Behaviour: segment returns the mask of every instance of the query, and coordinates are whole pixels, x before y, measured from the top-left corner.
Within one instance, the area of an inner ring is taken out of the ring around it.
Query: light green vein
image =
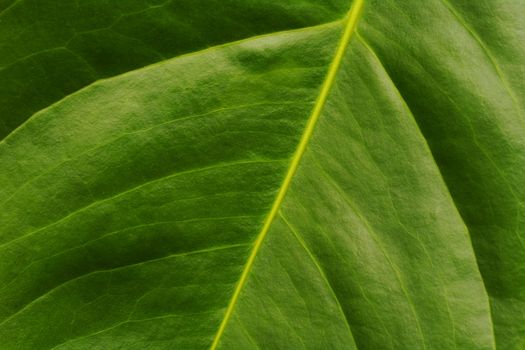
[[[499,65],[496,59],[492,53],[481,38],[477,33],[458,12],[451,3],[447,0],[440,0],[443,4],[452,14],[456,19],[465,29],[473,38],[479,45],[486,55],[494,68],[499,78],[513,102],[519,115],[523,118],[523,113],[517,98],[506,77]]]
[[[81,158],[81,157],[110,145],[121,140],[126,137],[149,132],[153,130],[174,124],[195,119],[212,116],[217,113],[247,109],[260,106],[273,105],[283,106],[286,105],[299,105],[308,103],[310,102],[288,101],[281,101],[277,102],[265,102],[251,103],[213,109],[202,113],[186,115],[157,124],[155,124],[143,129],[139,129],[123,133],[102,143],[96,145],[70,158],[65,159],[48,168],[34,177],[19,185],[0,205],[1,208],[4,205],[30,184],[36,180],[50,174],[61,166],[65,164]]]
[[[346,24],[333,60],[321,89],[315,105],[309,118],[303,134],[293,157],[291,161],[290,166],[284,180],[261,231],[258,235],[255,241],[253,249],[248,259],[239,281],[226,310],[224,317],[215,336],[211,346],[212,350],[217,349],[220,340],[232,315],[242,290],[252,269],[256,257],[262,246],[262,244],[279,210],[294,176],[297,170],[301,159],[313,134],[315,126],[320,116],[328,97],[350,40],[355,29],[364,4],[364,0],[355,0],[346,18]]]
[[[141,319],[130,319],[120,322],[109,327],[95,332],[74,338],[61,343],[48,350],[53,350],[61,348],[65,345],[95,336],[114,330],[118,328],[127,324],[140,323],[150,321],[161,320],[170,318],[174,318],[183,317],[185,318],[193,316],[197,316],[213,314],[217,313],[217,310],[212,310],[210,311],[187,314],[170,314],[159,316]]]
[[[215,164],[211,166],[188,170],[180,172],[176,172],[163,177],[151,180],[107,198],[95,201],[88,205],[75,210],[63,217],[55,221],[37,229],[0,244],[0,248],[7,245],[33,235],[70,218],[74,215],[84,211],[101,203],[116,199],[145,187],[146,186],[179,176],[186,175],[199,172],[203,172],[215,169],[224,168],[232,166],[251,164],[274,163],[283,161],[281,160],[245,160],[243,161],[236,161],[227,163]]]
[[[127,227],[106,233],[96,238],[86,241],[79,245],[74,246],[43,258],[34,260],[22,269],[19,269],[15,277],[1,288],[0,287],[0,292],[2,292],[15,282],[17,278],[36,264],[43,261],[49,261],[56,257],[61,256],[69,252],[82,249],[101,241],[118,235],[126,232],[143,228],[152,228],[156,226],[167,225],[175,225],[196,222],[202,223],[208,221],[232,220],[249,219],[247,218],[253,219],[258,216],[244,215],[240,215],[238,216],[216,217],[195,218],[182,220],[165,221],[136,225]]]
[[[323,269],[315,256],[308,247],[305,241],[297,231],[292,225],[284,216],[280,211],[279,216],[285,223],[288,227],[291,232],[308,255],[318,271],[321,277],[325,282],[325,283],[333,297],[337,305],[339,310],[345,321],[349,333],[353,336],[351,329],[350,323],[345,312],[344,311],[337,295],[325,273]]]
[[[64,286],[84,278],[100,273],[109,273],[130,268],[132,268],[148,264],[166,260],[200,254],[212,253],[218,251],[239,248],[249,246],[249,244],[244,243],[242,244],[237,244],[222,246],[216,246],[204,249],[172,254],[158,258],[143,261],[136,263],[109,269],[104,269],[92,271],[88,273],[74,278],[52,288],[17,311],[5,319],[0,323],[0,327],[24,311],[28,309],[33,305],[49,296],[54,291]]]
[[[353,211],[365,226],[374,241],[391,269],[401,290],[407,301],[407,303],[414,318],[415,324],[420,335],[423,349],[427,349],[425,338],[417,311],[414,303],[403,280],[400,272],[389,256],[380,239],[378,234],[366,218],[362,214],[358,207],[354,203],[347,194],[333,178],[316,162],[312,163],[319,169],[319,172],[327,181],[341,196],[341,197]]]
[[[125,72],[121,74],[108,78],[104,78],[97,80],[70,94],[42,109],[36,112],[0,140],[0,145],[6,142],[19,132],[31,121],[44,115],[46,111],[50,110],[61,103],[76,96],[80,95],[89,89],[105,81],[129,76],[135,74],[146,72],[168,62],[185,59],[206,53],[215,52],[221,49],[250,42],[255,40],[274,37],[277,35],[281,35],[291,33],[298,33],[305,32],[313,28],[322,28],[331,27],[336,25],[341,21],[333,21],[314,26],[305,27],[294,29],[257,35],[235,41],[220,44],[196,51],[183,54],[153,63],[149,65]]]

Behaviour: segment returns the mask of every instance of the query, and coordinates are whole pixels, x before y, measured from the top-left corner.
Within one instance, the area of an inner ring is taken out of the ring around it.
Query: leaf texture
[[[347,1],[124,1],[49,2],[38,0],[17,0],[0,6],[0,125],[0,260],[0,349],[463,349],[519,349],[525,345],[525,256],[522,205],[524,198],[523,87],[525,48],[519,18],[525,7],[520,2],[443,0],[419,1],[354,0],[351,7]]]
[[[485,284],[491,300],[493,319],[498,349],[522,349],[525,345],[525,234],[522,204],[525,198],[525,154],[524,141],[525,91],[524,87],[525,65],[525,38],[520,17],[525,11],[525,3],[518,1],[482,1],[478,2],[441,0],[428,2],[424,8],[411,1],[398,4],[372,1],[360,28],[376,51],[413,112],[427,140],[459,210],[469,229]],[[395,43],[382,34],[391,31],[403,33],[410,31],[411,36],[400,36]],[[409,20],[395,20],[395,18],[409,18]]]

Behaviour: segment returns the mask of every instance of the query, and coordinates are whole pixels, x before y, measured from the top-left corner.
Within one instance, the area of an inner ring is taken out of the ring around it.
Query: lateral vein
[[[312,136],[317,122],[320,116],[326,102],[352,35],[354,32],[364,4],[364,0],[355,0],[352,5],[346,17],[346,24],[335,54],[323,84],[300,141],[292,159],[287,173],[281,186],[274,202],[261,230],[256,239],[254,245],[242,272],[241,276],[232,296],[222,321],[211,345],[211,350],[216,350],[227,325],[233,314],[233,312],[252,269],[256,257],[262,246],[262,244],[274,220],[277,215],[299,165],[302,157]]]

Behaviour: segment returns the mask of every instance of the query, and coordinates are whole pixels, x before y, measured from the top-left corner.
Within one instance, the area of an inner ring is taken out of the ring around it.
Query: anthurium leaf
[[[520,5],[500,5],[496,2],[392,1],[302,1],[252,1],[82,2],[19,0],[0,7],[0,44],[4,68],[0,72],[3,136],[0,146],[0,341],[2,349],[426,349],[513,349],[523,345],[523,234],[520,229],[523,175],[522,57],[516,13]]]

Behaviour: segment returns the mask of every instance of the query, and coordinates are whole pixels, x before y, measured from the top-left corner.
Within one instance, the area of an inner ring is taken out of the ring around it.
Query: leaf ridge
[[[321,89],[298,146],[292,159],[287,173],[274,202],[261,230],[256,239],[252,250],[244,268],[238,283],[226,310],[224,317],[215,336],[210,349],[216,350],[221,338],[232,315],[242,290],[247,281],[256,257],[269,230],[279,210],[305,151],[314,131],[316,123],[320,116],[333,84],[350,40],[354,32],[364,4],[364,0],[356,0],[352,5],[347,15],[345,27],[326,77],[321,87]]]
[[[341,197],[354,212],[366,228],[377,245],[390,268],[402,292],[406,299],[412,314],[421,339],[422,348],[426,350],[426,340],[421,325],[420,318],[418,314],[413,300],[408,292],[406,285],[402,279],[402,275],[399,270],[393,262],[390,256],[378,237],[379,237],[374,228],[362,214],[360,209],[355,204],[353,200],[348,196],[337,182],[321,167],[319,167],[318,163],[314,163],[318,168],[323,176],[327,181],[341,196]]]
[[[406,99],[398,88],[390,74],[377,54],[368,41],[360,34],[356,32],[356,37],[363,45],[382,68],[390,80],[400,100],[405,107],[414,122],[425,145],[432,157],[432,161],[439,174],[440,180],[447,195],[461,219],[464,228],[467,233],[467,238],[473,255],[475,255],[469,228],[466,224],[456,202],[456,199],[453,197],[448,184],[445,180],[441,168],[435,159],[434,154],[428,143],[428,140],[421,130],[419,124]],[[493,164],[497,171],[499,170],[491,158],[486,153],[482,147],[478,145],[480,150]],[[439,89],[442,94],[452,103],[458,111],[460,110],[453,100],[443,91]],[[493,322],[491,322],[491,327],[493,335],[493,348],[496,349]],[[447,308],[451,321],[454,322],[452,318],[447,300]],[[489,311],[491,309],[488,295],[486,299]],[[481,272],[476,259],[476,267],[481,277]],[[467,117],[466,119],[470,125],[470,121]],[[454,338],[456,334],[454,326]],[[485,284],[484,280],[481,279],[482,283]],[[454,343],[456,349],[458,344]],[[449,297],[445,294],[446,300]],[[475,132],[472,130],[473,136]],[[473,140],[476,140],[475,135]],[[477,140],[475,143],[478,144]]]
[[[84,248],[90,245],[111,237],[115,236],[128,231],[141,228],[152,227],[169,224],[177,224],[195,222],[201,222],[217,220],[217,221],[224,220],[232,220],[250,218],[256,218],[256,216],[248,215],[241,215],[237,216],[211,217],[201,217],[182,220],[162,221],[145,224],[130,226],[117,230],[105,233],[102,235],[96,238],[88,240],[79,245],[74,246],[58,252],[47,257],[34,260],[18,272],[14,278],[10,281],[0,288],[0,292],[5,290],[16,281],[19,276],[39,262],[51,260],[56,257],[72,251]]]
[[[125,137],[148,132],[157,128],[193,119],[204,117],[213,116],[214,114],[226,111],[241,110],[247,108],[258,106],[263,106],[276,104],[283,105],[298,105],[305,102],[287,101],[281,101],[277,103],[273,102],[268,102],[252,103],[214,109],[201,113],[187,115],[172,119],[140,129],[125,132],[114,137],[105,142],[95,145],[70,158],[68,158],[46,169],[35,177],[31,178],[17,187],[3,202],[0,202],[0,208],[1,208],[27,186],[43,176],[48,175],[66,163],[79,159],[94,151],[99,150]],[[2,146],[2,141],[0,141],[0,149]]]
[[[149,264],[170,259],[194,255],[212,253],[217,251],[240,248],[248,246],[250,244],[242,243],[237,244],[216,246],[192,251],[169,254],[165,256],[146,260],[135,263],[115,267],[107,269],[102,269],[94,270],[76,277],[68,280],[50,289],[40,296],[36,298],[0,322],[0,327],[39,301],[44,299],[60,288],[79,280],[97,274],[106,273],[110,273],[121,270]]]
[[[220,163],[205,167],[187,170],[179,172],[175,172],[155,179],[149,180],[136,186],[102,199],[96,200],[85,206],[77,209],[58,219],[44,226],[36,228],[35,230],[23,234],[17,237],[0,243],[0,249],[13,243],[34,235],[39,232],[65,221],[75,215],[95,206],[121,197],[129,193],[131,193],[141,189],[149,185],[180,176],[199,172],[212,170],[221,168],[225,168],[239,165],[269,163],[275,163],[283,160],[277,159],[265,159],[263,160],[254,160],[236,161],[225,163]]]
[[[479,45],[486,55],[494,68],[498,77],[502,83],[509,96],[512,100],[514,104],[519,115],[523,118],[523,113],[517,98],[506,77],[496,59],[477,32],[471,27],[450,2],[449,0],[441,0],[442,4],[449,10],[456,19],[465,29]]]
[[[2,138],[0,137],[0,145],[7,142],[11,138],[30,121],[64,101],[74,96],[79,95],[89,88],[108,80],[117,79],[131,74],[152,69],[167,62],[190,57],[208,52],[211,52],[219,49],[252,41],[252,40],[270,37],[280,34],[300,32],[315,28],[329,27],[341,21],[337,20],[316,25],[292,29],[284,30],[276,32],[266,33],[245,38],[208,47],[200,50],[184,53],[180,55],[161,60],[151,64],[127,71],[117,75],[106,78],[100,78],[81,88],[67,95],[47,106],[35,112],[21,124],[19,125]]]
[[[202,312],[187,314],[170,314],[159,316],[140,319],[128,319],[124,321],[120,322],[109,327],[98,331],[81,336],[75,338],[69,339],[49,349],[49,350],[53,350],[63,348],[64,345],[84,339],[85,339],[108,332],[122,326],[127,324],[138,323],[157,320],[161,320],[169,318],[185,317],[192,316],[204,315],[209,314],[213,314],[217,312],[215,309],[211,311]]]
[[[16,5],[22,1],[23,0],[17,0],[13,1],[10,5],[5,8],[3,9],[5,10],[0,11],[0,16],[7,12]]]
[[[280,211],[279,216],[285,223],[288,227],[291,232],[296,239],[303,248],[314,264],[332,295],[344,319],[349,331],[353,339],[353,335],[351,330],[351,326],[347,316],[343,309],[338,297],[333,287],[320,264],[318,260],[309,248],[304,240],[298,232],[292,225],[284,216]]]

